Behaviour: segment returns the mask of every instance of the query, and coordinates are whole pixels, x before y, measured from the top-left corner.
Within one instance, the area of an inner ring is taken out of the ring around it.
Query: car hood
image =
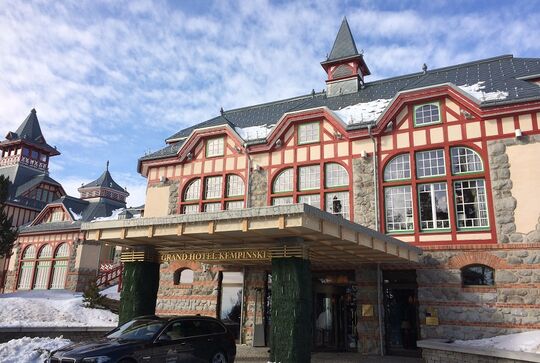
[[[80,355],[97,354],[106,354],[110,352],[117,352],[125,348],[132,348],[136,346],[143,346],[146,342],[129,340],[111,339],[104,338],[102,339],[70,344],[53,352],[54,356],[59,357],[75,357]]]

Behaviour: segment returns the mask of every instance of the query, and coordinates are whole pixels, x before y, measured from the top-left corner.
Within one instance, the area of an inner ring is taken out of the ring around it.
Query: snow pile
[[[93,219],[92,222],[103,221],[119,220],[118,219],[119,214],[123,212],[126,209],[124,208],[120,208],[113,210],[111,216],[105,217],[98,217]]]
[[[348,106],[342,109],[333,111],[345,124],[353,124],[360,123],[373,122],[377,120],[384,111],[392,99],[378,99],[376,100],[364,103],[360,103],[350,106]]]
[[[488,349],[498,349],[534,353],[540,353],[540,330],[531,331],[482,339],[476,340],[457,340],[452,344]]]
[[[14,339],[0,345],[0,361],[3,363],[32,363],[43,362],[47,357],[48,359],[49,352],[60,348],[71,343],[71,341],[67,339],[57,338],[42,338],[38,337],[34,338],[25,337],[18,339]]]
[[[49,291],[51,290],[39,291],[34,291],[20,292],[5,294],[0,294],[0,327],[109,327],[117,327],[118,316],[108,310],[87,308],[83,306],[82,294],[63,291]]]
[[[485,89],[484,80],[477,83],[470,85],[467,84],[459,86],[458,87],[470,95],[483,102],[484,101],[503,100],[508,97],[508,92],[501,91],[487,92],[482,91]]]
[[[82,219],[82,215],[75,212],[70,208],[69,207],[69,212],[70,212],[74,220],[77,221]]]
[[[243,128],[235,127],[236,132],[246,141],[259,139],[266,138],[272,129],[276,125],[270,124],[264,124],[264,125],[248,127]]]
[[[101,291],[100,290],[100,294],[105,296],[111,299],[116,300],[120,300],[120,293],[118,290],[118,285],[113,285]]]

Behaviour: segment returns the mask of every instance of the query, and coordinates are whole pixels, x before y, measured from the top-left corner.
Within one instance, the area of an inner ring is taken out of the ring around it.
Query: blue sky
[[[108,159],[113,177],[132,194],[127,203],[135,206],[144,202],[145,179],[136,173],[137,159],[149,150],[154,151],[164,146],[164,139],[183,128],[217,115],[220,108],[228,109],[300,95],[325,88],[325,75],[319,64],[330,50],[342,19],[346,14],[357,44],[372,72],[367,81],[420,71],[423,63],[433,68],[510,53],[520,57],[540,57],[540,1],[427,1],[423,2],[375,1],[198,1],[47,1],[23,2],[0,0],[0,134],[14,131],[32,107],[36,108],[47,141],[63,153],[51,160],[50,175],[63,183],[69,194],[77,196],[76,188],[100,175]]]

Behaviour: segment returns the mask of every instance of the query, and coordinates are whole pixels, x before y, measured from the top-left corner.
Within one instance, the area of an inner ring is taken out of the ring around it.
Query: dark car
[[[101,339],[88,342],[71,344],[53,352],[46,361],[50,363],[133,363],[137,362],[198,363],[233,363],[236,355],[236,347],[234,337],[227,329],[223,323],[215,318],[196,316],[168,317],[144,316],[133,319],[113,330]]]

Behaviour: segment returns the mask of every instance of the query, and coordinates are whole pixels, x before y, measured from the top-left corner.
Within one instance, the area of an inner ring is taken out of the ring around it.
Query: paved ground
[[[379,357],[377,356],[366,356],[356,353],[314,353],[312,356],[312,363],[363,363],[419,363],[424,362],[419,358],[400,357],[392,356]],[[237,346],[237,357],[235,362],[242,363],[253,363],[268,362],[268,348],[255,348],[243,346]]]

